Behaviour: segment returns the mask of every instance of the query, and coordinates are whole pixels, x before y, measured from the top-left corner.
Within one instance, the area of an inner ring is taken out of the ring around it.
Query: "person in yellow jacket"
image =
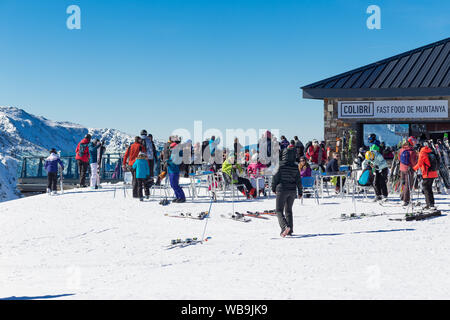
[[[243,193],[247,198],[251,197],[256,198],[257,194],[256,195],[256,190],[252,185],[249,179],[240,176],[244,171],[240,164],[234,164],[235,157],[232,155],[223,162],[222,167],[222,172],[230,182],[230,183],[238,185],[237,187],[239,191]]]

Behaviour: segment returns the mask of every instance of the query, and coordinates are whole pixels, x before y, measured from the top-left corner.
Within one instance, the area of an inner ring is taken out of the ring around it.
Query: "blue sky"
[[[303,99],[299,87],[450,36],[450,0],[413,1],[326,1],[178,0],[153,1],[123,0],[42,0],[38,1],[0,0],[0,104],[18,107],[53,120],[70,121],[90,127],[116,128],[134,135],[143,128],[164,139],[176,128],[194,129],[194,120],[203,120],[203,129],[271,128],[278,129],[290,139],[295,134],[304,140],[323,137],[323,118],[322,101]],[[381,30],[370,30],[366,27],[367,7],[374,4],[381,8]],[[81,30],[68,30],[66,8],[73,3],[81,8]]]

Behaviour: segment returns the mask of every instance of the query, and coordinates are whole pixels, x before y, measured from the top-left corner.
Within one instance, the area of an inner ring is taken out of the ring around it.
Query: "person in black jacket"
[[[289,146],[287,149],[283,150],[279,168],[272,181],[272,190],[276,195],[276,210],[281,230],[280,236],[284,237],[293,233],[293,223],[292,208],[294,201],[297,197],[301,198],[303,193],[302,188],[301,178],[297,163],[295,162],[296,156],[296,151],[294,146]]]

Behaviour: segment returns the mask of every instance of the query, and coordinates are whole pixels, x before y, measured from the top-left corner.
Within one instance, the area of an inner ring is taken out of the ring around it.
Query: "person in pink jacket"
[[[266,168],[268,167],[258,161],[258,154],[254,154],[251,159],[249,166],[247,168],[247,173],[249,177],[253,187],[256,188],[258,182],[259,192],[259,193],[263,193],[265,184],[264,179],[259,179],[257,178],[261,178],[261,171]]]

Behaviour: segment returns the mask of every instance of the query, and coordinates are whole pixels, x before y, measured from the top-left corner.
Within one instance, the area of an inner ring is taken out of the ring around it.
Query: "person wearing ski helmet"
[[[91,140],[92,136],[88,133],[78,144],[76,150],[76,159],[80,178],[79,183],[80,187],[83,188],[87,187],[86,182],[86,175],[89,165],[90,154],[89,151],[89,144]]]
[[[366,152],[364,161],[362,164],[362,169],[364,170],[369,167],[370,167],[375,177],[373,182],[373,186],[375,191],[376,196],[373,202],[380,201],[387,201],[388,196],[388,192],[387,183],[389,169],[386,161],[382,155],[378,151],[370,150]]]
[[[417,154],[414,149],[418,141],[412,136],[407,139],[398,153],[398,160],[400,164],[400,179],[402,187],[403,187],[399,198],[403,201],[403,206],[407,206],[410,201],[410,191],[413,187],[414,181],[414,172],[413,168],[417,163]]]
[[[374,150],[381,153],[381,144],[379,140],[377,139],[376,134],[373,133],[369,135],[368,140],[369,145],[369,149],[373,151]]]
[[[56,149],[52,148],[50,151],[50,155],[46,159],[44,164],[44,168],[47,172],[47,181],[48,183],[47,188],[47,192],[50,196],[50,194],[55,195],[57,194],[57,184],[58,166],[61,167],[62,172],[64,170],[64,166],[63,163],[57,153]]]

